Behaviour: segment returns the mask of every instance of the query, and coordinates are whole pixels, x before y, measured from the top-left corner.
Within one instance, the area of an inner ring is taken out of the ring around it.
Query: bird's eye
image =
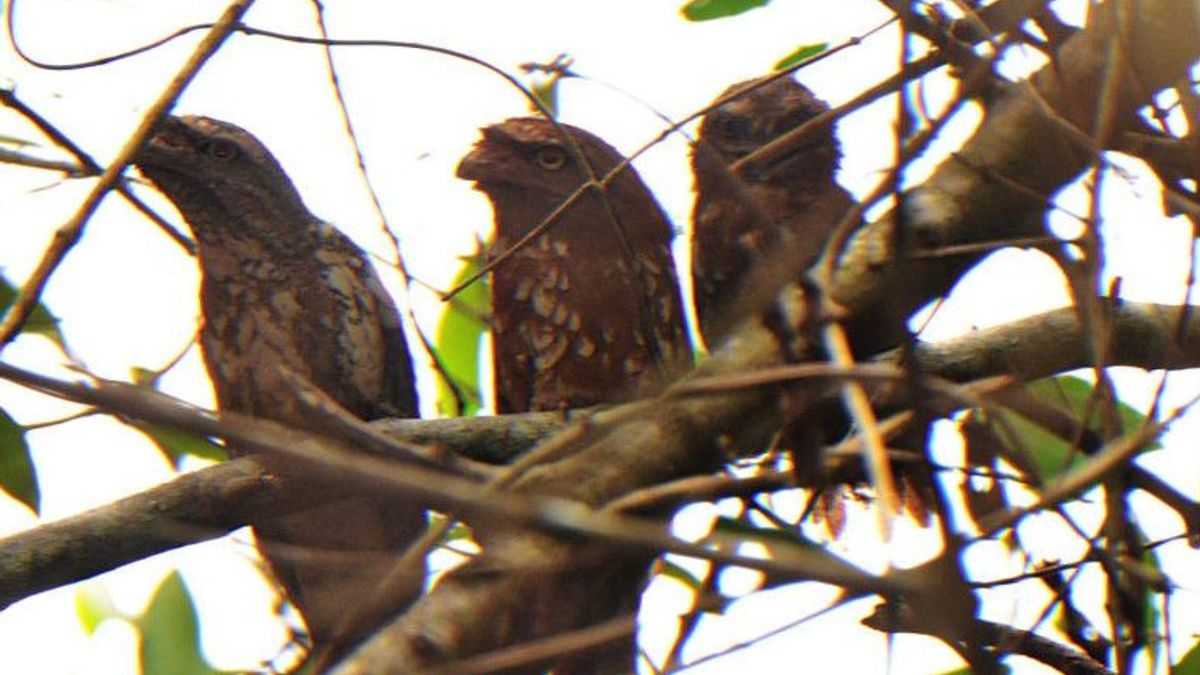
[[[731,115],[724,115],[718,121],[718,129],[721,134],[728,137],[740,137],[749,135],[750,129],[749,121],[743,117]]]
[[[555,171],[564,167],[567,162],[567,155],[564,149],[555,145],[548,145],[539,148],[536,154],[536,160],[541,167],[550,171]]]
[[[239,151],[236,145],[227,141],[221,140],[217,140],[209,144],[206,150],[211,157],[221,162],[229,162],[237,158]]]

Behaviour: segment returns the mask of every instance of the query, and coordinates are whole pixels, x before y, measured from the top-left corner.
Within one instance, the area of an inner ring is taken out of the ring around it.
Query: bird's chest
[[[286,422],[302,423],[308,417],[298,405],[294,381],[296,376],[314,385],[346,407],[361,415],[365,401],[377,400],[382,386],[384,340],[378,322],[370,320],[371,304],[357,268],[347,265],[274,263],[254,260],[220,265],[224,269],[236,268],[236,274],[212,274],[206,265],[200,293],[204,319],[201,334],[203,352],[221,407]]]
[[[528,405],[533,409],[556,408],[563,405],[585,405],[622,398],[623,394],[635,388],[638,378],[652,363],[641,321],[647,299],[638,283],[637,263],[626,260],[619,251],[608,251],[602,256],[578,250],[568,241],[547,234],[501,263],[493,272],[493,335],[499,387],[518,382],[528,382]]]

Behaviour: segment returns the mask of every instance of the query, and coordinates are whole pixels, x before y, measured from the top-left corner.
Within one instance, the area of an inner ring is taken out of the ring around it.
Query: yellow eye
[[[222,140],[214,140],[207,148],[207,153],[215,159],[221,162],[229,162],[238,157],[239,150],[235,144]]]
[[[567,164],[567,155],[564,149],[555,145],[542,146],[537,152],[536,159],[539,165],[544,169],[554,171],[561,169]]]

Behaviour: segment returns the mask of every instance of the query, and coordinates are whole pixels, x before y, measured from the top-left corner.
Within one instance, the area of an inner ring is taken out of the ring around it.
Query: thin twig
[[[55,166],[51,163],[38,167],[62,171],[68,176],[77,177],[100,175],[104,170],[91,156],[42,115],[19,99],[13,89],[0,89],[0,104],[12,109],[27,119],[51,141],[72,155],[81,166]],[[194,256],[196,251],[194,242],[174,227],[166,220],[132,192],[125,183],[121,181],[115,188],[133,207],[147,217],[190,256]]]
[[[463,406],[463,396],[458,386],[448,374],[431,341],[418,321],[411,302],[413,276],[409,271],[402,252],[399,240],[389,224],[378,193],[366,167],[365,157],[345,99],[342,86],[333,56],[332,46],[329,39],[323,3],[319,0],[312,0],[318,31],[324,41],[323,52],[330,82],[345,131],[355,156],[357,168],[379,222],[379,228],[389,241],[395,260],[387,263],[399,270],[404,280],[404,291],[408,301],[404,303],[405,311],[415,331],[419,341],[438,375],[453,394],[460,410]]]
[[[209,33],[203,38],[183,67],[147,111],[138,126],[101,176],[74,216],[56,231],[54,238],[39,262],[0,321],[0,351],[14,339],[36,305],[49,278],[81,236],[84,226],[107,192],[116,186],[124,170],[160,120],[174,104],[183,90],[236,27],[237,23],[255,0],[233,0]]]

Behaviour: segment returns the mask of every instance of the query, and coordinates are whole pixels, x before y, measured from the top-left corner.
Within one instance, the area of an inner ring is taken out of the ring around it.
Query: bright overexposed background
[[[629,153],[656,136],[664,124],[650,108],[674,120],[689,115],[734,81],[766,73],[777,60],[804,43],[839,43],[867,33],[889,17],[874,0],[781,1],[734,19],[696,24],[679,15],[680,0],[618,0],[613,2],[324,0],[331,37],[404,40],[454,48],[516,73],[518,64],[570,53],[582,78],[565,80],[560,93],[562,120],[587,128]],[[453,174],[480,127],[529,110],[523,98],[495,75],[462,61],[413,49],[347,48],[336,50],[338,75],[389,225],[398,236],[410,273],[442,289],[492,220],[487,202]],[[212,115],[248,128],[273,150],[315,214],[334,222],[365,248],[390,261],[390,247],[358,175],[319,49],[235,34],[179,100],[176,112]],[[120,199],[110,195],[46,290],[44,301],[57,316],[76,360],[102,376],[128,379],[132,367],[161,368],[189,343],[197,325],[196,263]],[[178,566],[199,606],[206,654],[220,668],[248,668],[272,657],[288,638],[256,566],[247,534],[142,561],[99,578],[126,611],[137,612],[164,573]],[[111,157],[195,45],[197,33],[141,56],[88,70],[54,72],[33,68],[0,46],[0,75],[22,98],[103,162]],[[44,520],[64,517],[173,478],[172,468],[140,434],[104,417],[91,417],[29,433],[42,489]],[[225,4],[216,0],[23,0],[15,24],[24,49],[51,63],[85,60],[141,45],[185,25],[214,20]],[[700,667],[695,672],[792,672],[800,653],[819,671],[927,673],[956,667],[952,652],[930,639],[884,637],[855,625],[873,603],[859,601],[783,635]],[[0,613],[0,668],[6,672],[125,673],[134,669],[134,633],[116,621],[87,637],[74,620],[75,587],[34,596]],[[1135,167],[1104,196],[1125,216],[1109,225],[1108,276],[1121,275],[1126,298],[1179,302],[1191,235],[1183,223],[1166,220],[1154,200],[1154,180]],[[1001,252],[960,284],[958,298],[939,311],[925,338],[946,337],[1069,303],[1056,267],[1038,253]],[[92,182],[0,164],[0,270],[9,281],[24,281],[56,228],[75,210]],[[693,656],[729,647],[806,616],[835,594],[828,586],[801,584],[749,597],[702,626]],[[802,72],[799,78],[834,105],[891,74],[900,59],[895,29],[891,28]],[[839,130],[845,157],[839,180],[858,195],[868,191],[891,163],[894,98],[845,117]],[[676,136],[648,151],[636,164],[680,232],[679,251],[684,252],[692,198],[686,139]],[[847,541],[831,545],[869,568],[915,563],[937,550],[932,534],[904,524],[891,548],[875,542],[871,516],[854,513]],[[648,653],[659,655],[688,605],[687,594],[667,580],[651,587],[641,624]],[[259,0],[244,20],[252,26],[316,36],[312,4],[305,0]],[[0,406],[25,425],[59,418],[78,409],[0,382]],[[1045,604],[1044,590],[1029,585],[992,592],[986,614],[997,620],[1034,619]],[[5,361],[70,378],[63,355],[43,338],[26,336],[2,352]],[[195,348],[162,381],[167,392],[209,407],[213,399]],[[433,294],[416,285],[406,294],[395,271],[380,266],[391,289],[427,332],[433,330],[442,307]],[[973,567],[1018,572],[1022,561],[984,543],[967,552]],[[0,497],[0,533],[14,532],[39,522],[23,506]],[[1147,401],[1155,381],[1141,373],[1121,377],[1122,395],[1135,405]],[[694,506],[679,517],[681,532],[701,533],[719,506]],[[13,114],[0,110],[0,134],[41,140]],[[753,590],[756,576],[730,572],[721,587],[733,594]],[[969,112],[945,134],[947,150],[978,122]],[[1168,478],[1192,495],[1197,470],[1183,467]],[[1178,523],[1149,504],[1164,537],[1178,530]],[[180,222],[152,189],[137,190]],[[932,84],[926,94],[935,108],[946,89]],[[933,166],[928,161],[907,174],[913,181]],[[1169,401],[1189,394],[1182,377]],[[431,392],[430,370],[423,368],[422,391]],[[1172,618],[1198,624],[1181,609]]]

